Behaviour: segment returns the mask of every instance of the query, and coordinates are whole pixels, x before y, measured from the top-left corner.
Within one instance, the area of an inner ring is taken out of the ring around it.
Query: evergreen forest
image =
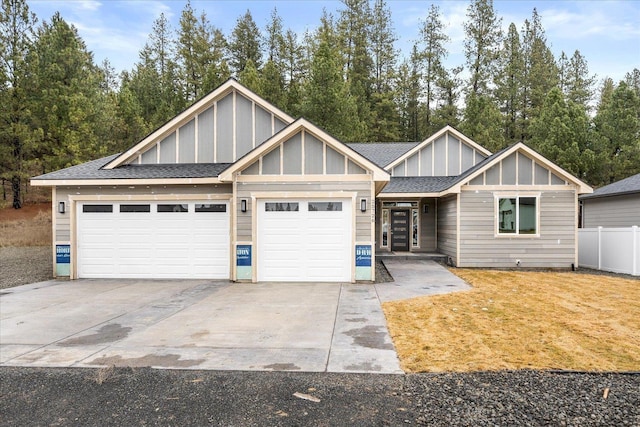
[[[426,15],[409,53],[396,50],[391,4],[384,0],[344,0],[337,11],[324,11],[313,31],[299,34],[287,28],[275,8],[264,27],[255,22],[250,10],[238,17],[232,32],[225,34],[187,1],[175,29],[164,15],[159,16],[133,68],[117,74],[108,61],[97,64],[77,30],[58,13],[50,17],[36,17],[25,0],[2,0],[0,19],[0,172],[4,200],[20,208],[31,177],[125,150],[232,76],[239,82],[296,118],[302,115],[344,142],[421,141],[449,123],[493,153],[520,140],[592,186],[599,187],[640,172],[640,69],[630,69],[622,81],[590,74],[587,59],[577,50],[554,56],[540,16],[534,8],[526,21],[504,25],[491,0],[471,0],[467,8],[464,47],[466,61],[452,68],[446,66],[448,36],[439,7],[424,1]]]

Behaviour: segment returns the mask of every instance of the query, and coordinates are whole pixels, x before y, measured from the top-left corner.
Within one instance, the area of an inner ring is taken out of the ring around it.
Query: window
[[[195,207],[195,212],[197,213],[208,212],[226,212],[226,204],[196,204]]]
[[[308,202],[308,211],[342,211],[342,202]]]
[[[418,209],[412,209],[412,246],[414,247],[418,247],[419,245],[419,220]]]
[[[146,204],[147,205],[137,204],[124,204],[120,205],[120,212],[123,213],[149,213],[150,211],[150,205]]]
[[[397,202],[394,201],[390,202],[382,202],[383,208],[394,207],[418,207],[418,203],[417,201],[411,202]]]
[[[498,198],[498,234],[529,235],[533,235],[537,234],[537,197],[530,197],[518,196],[514,197]]]
[[[83,213],[112,213],[113,211],[113,205],[99,204],[95,205],[83,205]]]
[[[387,247],[388,245],[389,220],[389,209],[383,209],[382,214],[382,247]]]
[[[159,204],[157,207],[157,212],[161,213],[174,212],[178,213],[179,212],[188,212],[188,205],[186,204]]]
[[[299,203],[295,202],[266,202],[265,205],[265,211],[267,212],[278,211],[276,212],[293,211],[299,211]]]

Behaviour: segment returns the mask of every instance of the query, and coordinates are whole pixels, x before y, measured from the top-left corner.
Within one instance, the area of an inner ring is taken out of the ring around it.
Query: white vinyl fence
[[[578,262],[579,266],[625,274],[640,276],[640,231],[637,226],[622,228],[587,228],[578,230]]]

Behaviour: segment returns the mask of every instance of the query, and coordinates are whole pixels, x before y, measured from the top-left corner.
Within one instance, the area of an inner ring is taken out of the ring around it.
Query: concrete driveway
[[[426,260],[389,260],[385,263],[395,282],[378,284],[286,283],[235,284],[227,282],[204,281],[102,280],[51,281],[0,290],[0,365],[10,366],[85,367],[119,366],[230,370],[277,370],[319,372],[357,372],[402,373],[386,324],[381,302],[471,289],[468,285],[439,264]]]
[[[385,321],[375,287],[371,285],[295,283],[250,284],[204,281],[79,280],[42,282],[3,290],[0,294],[0,364],[7,366],[91,367],[110,366],[149,366],[167,368],[234,370],[275,370],[302,371],[402,373]]]

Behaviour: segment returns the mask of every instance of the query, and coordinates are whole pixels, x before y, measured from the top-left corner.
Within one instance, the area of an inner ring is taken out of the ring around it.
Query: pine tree
[[[433,128],[437,130],[447,125],[457,127],[460,121],[458,105],[461,94],[461,89],[463,84],[462,79],[459,77],[463,69],[462,65],[449,70],[443,69],[443,72],[436,82],[438,103],[433,113]]]
[[[100,114],[104,106],[100,101],[102,78],[100,71],[95,65],[91,54],[73,26],[64,21],[60,14],[56,12],[49,23],[45,21],[38,31],[38,36],[33,49],[27,57],[30,69],[34,77],[30,95],[35,101],[33,108],[33,126],[41,132],[37,155],[41,162],[43,171],[49,171],[84,162],[106,154],[108,147],[99,137]]]
[[[423,125],[425,129],[425,134],[430,134],[437,130],[433,122],[431,112],[434,104],[437,100],[436,96],[438,79],[442,78],[445,71],[443,66],[443,62],[448,53],[446,49],[445,44],[449,41],[449,37],[444,33],[444,26],[441,20],[441,15],[438,6],[431,5],[428,16],[423,23],[420,31],[421,37],[421,48],[420,56],[423,67],[422,72],[425,100]]]
[[[138,100],[143,114],[143,120],[150,124],[152,128],[156,128],[185,108],[186,102],[179,81],[178,66],[175,59],[175,42],[172,36],[173,32],[166,17],[162,13],[159,18],[155,21],[148,41],[140,52],[140,59],[131,74],[130,89]]]
[[[577,49],[569,61],[566,77],[566,92],[567,99],[575,103],[583,106],[587,111],[590,109],[589,105],[594,95],[595,76],[589,75],[587,60]]]
[[[30,10],[25,0],[3,0],[0,12],[0,125],[0,174],[3,180],[10,180],[12,188],[13,208],[18,209],[22,207],[22,182],[28,173],[26,164],[33,146],[29,123],[31,118],[29,105],[31,101],[28,95],[28,91],[32,83],[27,67],[26,55],[32,48],[35,36],[33,30],[36,23],[36,17]]]
[[[503,47],[500,53],[499,62],[499,69],[495,83],[496,88],[495,97],[499,106],[500,110],[503,115],[504,131],[504,139],[507,144],[516,142],[521,134],[519,119],[522,108],[522,94],[524,63],[522,55],[520,40],[518,31],[515,24],[511,23],[509,27],[507,35],[503,42]]]
[[[298,41],[296,33],[289,29],[284,36],[281,55],[283,68],[283,73],[285,88],[285,99],[282,106],[283,109],[293,115],[298,115],[300,112],[300,104],[302,96],[303,77],[308,73],[308,63],[305,59],[303,51],[303,47]]]
[[[365,129],[365,135],[369,133],[368,129],[372,121],[371,108],[371,100],[373,80],[373,63],[370,46],[372,15],[368,0],[342,0],[345,8],[340,11],[337,27],[337,40],[339,44],[344,62],[344,73],[349,91],[357,107],[358,120]]]
[[[258,94],[258,95],[262,95],[262,81],[259,74],[257,69],[251,59],[248,59],[243,70],[239,73],[238,77],[238,81],[252,91]]]
[[[397,98],[396,102],[399,108],[401,139],[404,141],[419,141],[421,136],[419,122],[419,111],[420,81],[421,77],[420,70],[420,60],[417,47],[414,43],[410,60],[403,61],[399,68],[397,82]]]
[[[371,118],[369,126],[369,139],[375,141],[399,141],[400,135],[398,109],[396,108],[394,83],[397,54],[394,43],[397,38],[392,28],[391,13],[384,0],[376,0],[374,4],[371,28],[371,54],[373,62],[373,83],[371,99]]]
[[[502,39],[501,20],[497,15],[493,7],[493,0],[473,0],[467,10],[467,20],[464,24],[466,37],[464,43],[466,60],[470,75],[469,94],[476,95],[489,95],[489,85],[493,80],[495,73],[495,67]]]
[[[552,53],[547,44],[545,32],[536,9],[534,8],[531,21],[525,19],[522,41],[524,66],[522,100],[522,141],[527,141],[529,137],[528,127],[531,121],[536,118],[539,114],[548,92],[558,85],[558,70]]]
[[[540,153],[564,169],[581,179],[587,179],[595,164],[596,154],[589,146],[589,119],[583,107],[571,101],[567,101],[560,88],[554,87],[548,94],[538,116],[532,121],[530,129],[531,135],[530,144]]]
[[[232,31],[229,47],[230,55],[231,59],[230,64],[235,75],[238,76],[244,69],[248,60],[252,61],[256,69],[260,69],[262,65],[261,40],[260,32],[248,8],[246,13],[236,21],[236,25]]]
[[[339,51],[336,47],[336,37],[331,18],[324,14],[323,23],[317,33],[318,45],[314,53],[311,65],[309,78],[305,86],[305,95],[302,107],[303,114],[310,120],[337,138],[345,142],[362,140],[364,136],[364,128],[358,117],[356,104],[348,90],[348,84],[343,80],[342,71],[342,63]]]
[[[606,173],[602,178],[602,184],[608,184],[635,174],[640,173],[640,100],[633,89],[628,86],[626,82],[621,81],[611,94],[609,99],[601,103],[600,107],[594,120],[596,131],[603,151],[606,157]]]
[[[505,147],[504,131],[501,125],[502,116],[498,108],[490,97],[485,95],[475,95],[472,93],[467,98],[463,121],[461,124],[461,129],[463,133],[484,147],[493,152],[498,151]]]

